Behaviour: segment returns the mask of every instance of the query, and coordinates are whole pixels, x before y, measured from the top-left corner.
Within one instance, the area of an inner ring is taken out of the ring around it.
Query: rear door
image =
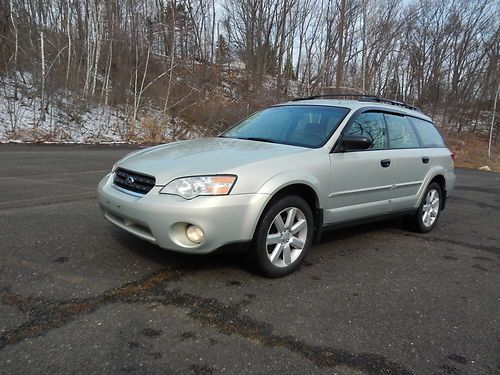
[[[402,115],[385,113],[384,115],[387,125],[390,152],[394,176],[393,178],[394,184],[391,194],[391,211],[399,211],[413,208],[417,203],[418,197],[418,193],[429,170],[430,162],[430,156],[421,145],[417,134],[408,117]]]
[[[450,182],[450,188],[453,189],[454,180],[453,163],[450,152],[446,146],[443,138],[433,123],[425,120],[413,117],[409,117],[409,119],[417,133],[422,147],[421,151],[423,156],[429,159],[426,165],[427,169],[431,174],[433,170],[439,170],[445,176],[447,183]]]
[[[372,141],[371,149],[345,152],[335,152],[330,154],[330,162],[331,172],[329,202],[324,218],[326,223],[335,223],[379,215],[388,211],[393,181],[392,165],[390,159],[390,152],[387,148],[388,143],[384,118],[382,113],[374,111],[359,114],[345,129],[344,135],[361,135],[368,136]]]

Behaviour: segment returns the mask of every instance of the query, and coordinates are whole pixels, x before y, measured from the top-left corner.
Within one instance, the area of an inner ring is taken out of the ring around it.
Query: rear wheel
[[[254,235],[252,250],[252,256],[259,270],[265,275],[269,277],[279,277],[287,275],[297,269],[305,256],[311,245],[314,227],[312,210],[306,201],[297,196],[289,196],[280,199],[271,204],[264,213]]]
[[[431,231],[437,223],[441,210],[442,194],[442,190],[439,184],[433,181],[427,188],[422,201],[416,213],[412,216],[408,218],[408,223],[415,232],[425,233]]]

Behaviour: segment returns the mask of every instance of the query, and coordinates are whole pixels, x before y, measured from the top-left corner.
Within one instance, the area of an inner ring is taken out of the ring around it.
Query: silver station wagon
[[[449,193],[453,190],[455,181],[453,157],[431,119],[414,106],[366,95],[355,100],[338,99],[330,95],[304,98],[268,108],[251,115],[218,137],[176,142],[139,150],[120,159],[98,185],[98,199],[106,218],[115,225],[141,238],[168,250],[196,254],[210,253],[226,245],[242,243],[249,244],[249,255],[261,272],[270,277],[284,276],[297,268],[314,242],[319,240],[323,230],[400,214],[414,231],[428,232],[436,225]]]

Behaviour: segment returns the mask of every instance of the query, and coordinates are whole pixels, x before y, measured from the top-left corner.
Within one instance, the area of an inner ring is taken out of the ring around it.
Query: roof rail
[[[316,95],[300,98],[301,97],[292,99],[292,101],[309,100],[327,98],[351,97],[370,98],[375,98],[377,97],[373,95],[355,94],[324,94],[320,95]]]
[[[372,101],[376,102],[389,104],[397,106],[400,106],[409,109],[417,111],[422,112],[420,108],[409,104],[405,102],[401,101],[398,101],[387,99],[382,98],[374,96],[368,96],[370,97],[362,98],[361,101],[365,101],[369,102]]]
[[[322,95],[315,95],[307,97],[301,98],[295,98],[291,100],[293,101],[312,100],[316,99],[329,98],[334,98],[357,97],[359,101],[368,102],[375,102],[394,105],[417,111],[422,112],[420,108],[411,105],[401,101],[397,101],[378,97],[374,95],[352,94],[324,94]]]

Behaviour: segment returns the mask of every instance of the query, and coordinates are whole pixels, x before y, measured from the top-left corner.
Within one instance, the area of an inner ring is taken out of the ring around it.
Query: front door
[[[330,166],[331,170],[329,202],[324,218],[326,223],[335,223],[375,216],[388,212],[394,177],[388,147],[385,121],[382,113],[374,112],[361,113],[345,130],[344,135],[359,135],[368,136],[372,142],[371,148],[363,150],[330,153]]]

